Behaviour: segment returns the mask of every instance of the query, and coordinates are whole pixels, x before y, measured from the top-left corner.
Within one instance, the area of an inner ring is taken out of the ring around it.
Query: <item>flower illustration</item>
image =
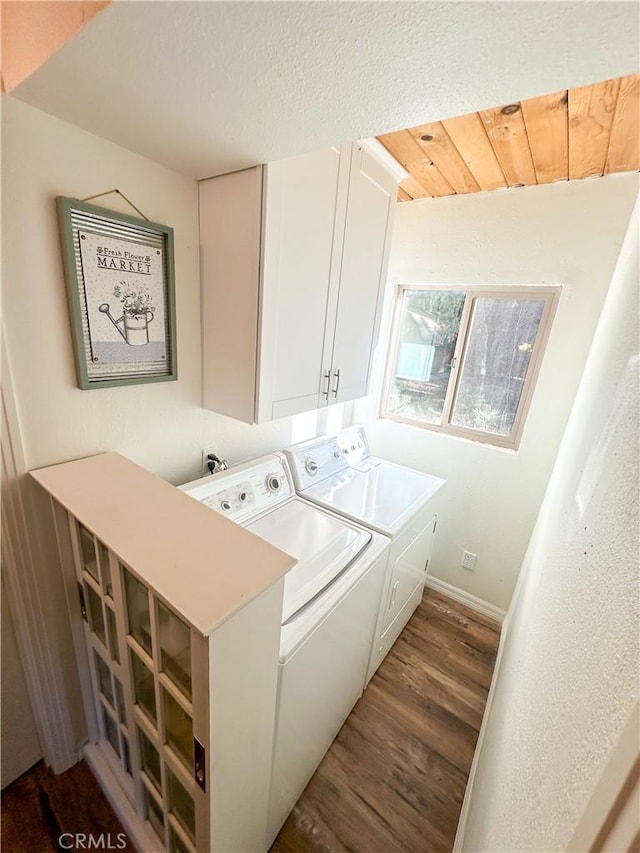
[[[122,280],[119,285],[115,286],[113,292],[114,296],[119,299],[122,305],[124,315],[137,318],[143,317],[155,310],[149,290],[146,285],[132,283]]]

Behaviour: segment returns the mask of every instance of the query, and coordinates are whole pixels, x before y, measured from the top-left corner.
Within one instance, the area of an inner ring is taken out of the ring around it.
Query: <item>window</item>
[[[383,417],[511,448],[517,448],[559,294],[559,287],[479,287],[415,285],[400,285],[397,292],[394,318],[381,411]]]

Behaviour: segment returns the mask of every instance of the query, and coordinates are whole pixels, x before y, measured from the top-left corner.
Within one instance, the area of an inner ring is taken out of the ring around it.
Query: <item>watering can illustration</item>
[[[98,306],[98,310],[107,316],[127,344],[135,346],[140,346],[149,343],[149,323],[153,321],[154,315],[150,310],[139,315],[124,313],[117,321],[110,312],[110,306],[107,302]]]

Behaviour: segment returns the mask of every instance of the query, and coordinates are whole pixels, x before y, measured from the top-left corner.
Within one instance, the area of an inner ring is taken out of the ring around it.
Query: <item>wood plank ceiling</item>
[[[578,179],[640,169],[639,117],[640,113],[640,75],[635,74],[423,125],[379,136],[379,140],[410,174],[399,186],[398,200],[402,201]]]

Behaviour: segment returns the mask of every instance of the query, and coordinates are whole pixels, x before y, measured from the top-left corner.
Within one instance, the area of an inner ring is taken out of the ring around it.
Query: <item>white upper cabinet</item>
[[[200,218],[203,320],[203,406],[247,422],[263,422],[366,395],[371,358],[378,327],[399,174],[387,169],[360,141],[200,182]]]
[[[348,197],[337,301],[337,308],[331,360],[332,382],[329,402],[352,400],[367,394],[371,360],[378,332],[387,267],[397,192],[397,181],[361,143],[355,143],[351,155]]]

